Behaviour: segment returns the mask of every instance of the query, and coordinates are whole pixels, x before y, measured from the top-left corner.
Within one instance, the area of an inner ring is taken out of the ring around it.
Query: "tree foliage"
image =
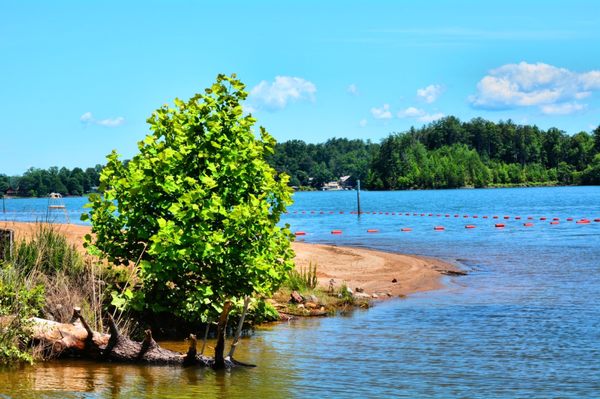
[[[22,176],[7,176],[0,173],[0,194],[6,193],[9,189],[13,191],[18,195],[22,197],[43,197],[52,192],[60,193],[66,195],[80,196],[93,191],[99,184],[99,177],[102,166],[97,164],[95,167],[86,168],[85,171],[78,167],[71,169],[65,168],[51,167],[47,169],[31,168],[26,171]]]
[[[291,191],[288,187],[288,175],[276,173],[264,159],[273,153],[275,141],[261,126],[259,140],[251,130],[256,120],[250,115],[244,115],[240,102],[247,96],[242,83],[233,76],[219,75],[215,83],[202,94],[197,94],[186,102],[176,99],[174,107],[162,106],[148,120],[152,133],[138,144],[139,153],[125,164],[113,150],[100,176],[102,195],[90,196],[90,218],[95,239],[92,246],[117,264],[133,263],[140,259],[140,275],[143,285],[135,298],[140,306],[151,312],[169,311],[188,320],[195,321],[229,308],[230,302],[256,294],[269,294],[276,289],[293,265],[293,253],[290,247],[291,235],[287,227],[278,226],[280,216],[291,202]]]
[[[412,128],[405,132],[392,134],[376,144],[359,140],[333,139],[321,144],[307,144],[298,139],[278,144],[276,153],[269,161],[278,170],[290,173],[292,184],[320,188],[324,181],[334,180],[344,175],[353,175],[353,180],[362,179],[364,187],[372,189],[408,189],[474,187],[539,184],[595,184],[594,155],[600,152],[600,126],[591,135],[584,131],[571,136],[553,127],[545,131],[533,125],[518,125],[509,120],[496,123],[479,118],[464,123],[455,117],[447,117],[417,129]]]

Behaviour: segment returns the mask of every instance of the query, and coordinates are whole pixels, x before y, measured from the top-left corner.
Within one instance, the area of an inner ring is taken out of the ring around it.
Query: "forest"
[[[291,185],[320,188],[324,181],[334,180],[344,175],[351,175],[352,182],[359,178],[364,188],[380,190],[512,186],[527,185],[591,185],[600,184],[600,126],[591,133],[583,132],[572,135],[556,128],[545,130],[529,125],[519,125],[509,121],[497,123],[478,118],[462,123],[458,118],[450,116],[424,126],[399,133],[392,133],[378,144],[363,140],[331,139],[321,144],[307,144],[299,140],[295,140],[279,143],[270,161],[275,168],[291,175]]]
[[[290,177],[290,185],[300,189],[320,189],[324,183],[349,175],[350,186],[354,186],[358,178],[365,189],[383,190],[476,187],[498,187],[540,185],[600,185],[600,125],[591,134],[584,131],[571,135],[557,128],[541,129],[533,125],[520,125],[510,121],[493,122],[478,117],[464,123],[452,115],[419,128],[391,134],[379,143],[357,139],[335,138],[316,144],[295,140],[278,143],[268,161],[278,172],[286,172]],[[90,192],[99,185],[98,180],[102,165],[85,169],[77,168],[72,169],[53,167],[46,169],[29,168],[22,176],[7,176],[0,173],[0,192],[24,197],[44,196],[51,192],[58,192],[64,195],[82,195]]]
[[[89,167],[84,170],[78,167],[71,169],[65,168],[51,167],[47,169],[31,168],[26,171],[22,176],[9,176],[0,173],[0,194],[23,197],[43,197],[53,192],[59,193],[65,195],[80,196],[94,191],[99,185],[99,177],[102,170],[103,166],[98,164],[94,167]]]

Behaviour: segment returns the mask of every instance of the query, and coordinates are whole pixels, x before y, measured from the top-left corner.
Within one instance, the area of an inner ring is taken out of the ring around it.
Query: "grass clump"
[[[31,348],[27,348],[25,344],[31,335],[28,324],[31,317],[37,316],[63,323],[69,322],[72,316],[74,307],[81,307],[82,313],[92,328],[101,332],[102,328],[101,313],[107,290],[107,269],[96,260],[82,255],[75,245],[70,245],[65,236],[61,234],[55,226],[46,224],[38,224],[28,239],[16,242],[13,251],[0,261],[0,364],[7,364],[32,361]]]
[[[287,280],[283,283],[283,287],[300,292],[304,292],[308,290],[313,290],[317,287],[318,283],[317,274],[317,264],[310,262],[307,268],[302,268],[299,270],[293,269],[289,271]]]

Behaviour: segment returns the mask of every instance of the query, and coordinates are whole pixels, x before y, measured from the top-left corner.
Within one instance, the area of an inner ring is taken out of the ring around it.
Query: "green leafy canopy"
[[[90,195],[89,214],[95,239],[89,246],[107,256],[109,260],[118,264],[132,263],[140,259],[141,294],[147,307],[155,311],[169,310],[188,319],[193,319],[221,306],[224,302],[255,294],[269,294],[277,288],[293,265],[292,236],[288,228],[278,226],[280,216],[291,203],[291,191],[288,187],[289,176],[276,173],[264,159],[273,153],[275,141],[261,126],[259,138],[251,131],[256,119],[248,114],[244,115],[241,103],[247,96],[243,84],[234,76],[219,75],[212,86],[186,102],[176,99],[174,107],[162,106],[148,120],[152,133],[138,144],[139,152],[128,162],[122,162],[114,150],[108,157],[108,162],[100,177],[100,190],[104,195]]]

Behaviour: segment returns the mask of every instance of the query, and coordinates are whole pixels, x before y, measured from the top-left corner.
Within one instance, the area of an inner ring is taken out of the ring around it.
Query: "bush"
[[[0,270],[0,365],[8,365],[21,362],[32,363],[33,357],[27,349],[26,344],[31,336],[29,318],[37,316],[44,303],[45,297],[44,287],[28,279],[24,279],[10,264],[3,264]]]

